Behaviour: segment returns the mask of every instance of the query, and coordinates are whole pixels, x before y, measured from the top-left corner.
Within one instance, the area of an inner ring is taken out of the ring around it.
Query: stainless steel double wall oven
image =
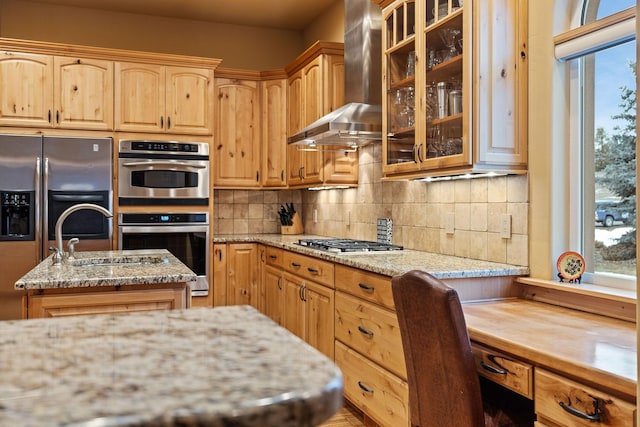
[[[154,206],[153,212],[147,213],[136,212],[119,214],[118,245],[119,249],[151,249],[162,248],[167,249],[198,275],[196,284],[191,284],[192,296],[208,296],[209,284],[208,280],[210,239],[209,226],[209,216],[206,210],[209,203],[210,187],[210,170],[209,145],[205,142],[154,141],[149,140],[120,140],[118,158],[118,195],[120,207],[133,206]],[[195,208],[190,212],[175,212],[170,206],[203,206],[202,212]],[[167,206],[167,211],[157,212],[157,206]]]

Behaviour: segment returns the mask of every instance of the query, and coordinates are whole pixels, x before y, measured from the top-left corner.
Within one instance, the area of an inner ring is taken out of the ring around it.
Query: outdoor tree
[[[612,259],[630,259],[635,257],[636,220],[635,204],[636,200],[636,90],[622,86],[621,93],[620,113],[611,117],[621,123],[615,126],[612,135],[607,135],[603,128],[597,128],[595,138],[595,166],[597,174],[596,183],[607,188],[620,198],[619,208],[630,213],[629,224],[633,226],[632,230],[621,237],[618,243],[607,250]],[[629,64],[635,77],[635,62]],[[608,256],[605,252],[603,256]]]

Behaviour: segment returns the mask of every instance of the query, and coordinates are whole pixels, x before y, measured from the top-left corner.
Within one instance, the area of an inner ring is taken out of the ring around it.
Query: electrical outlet
[[[502,214],[500,218],[500,237],[504,239],[509,239],[511,238],[512,230],[511,231],[512,225],[512,218],[510,214]]]
[[[448,234],[454,234],[455,232],[455,214],[453,213],[445,213],[444,220],[444,225],[445,233]]]
[[[313,222],[316,223],[318,222],[318,214],[317,209],[314,209],[313,212]]]
[[[347,211],[346,221],[346,225],[348,228],[351,224],[351,211]]]

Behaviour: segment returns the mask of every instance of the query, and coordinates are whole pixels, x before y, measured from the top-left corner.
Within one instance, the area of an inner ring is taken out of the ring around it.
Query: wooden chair
[[[409,406],[411,427],[434,427],[517,426],[532,425],[532,421],[525,416],[515,420],[501,409],[483,408],[482,394],[461,305],[457,292],[438,279],[423,271],[415,270],[392,278],[392,291],[400,329],[406,364],[409,393]]]

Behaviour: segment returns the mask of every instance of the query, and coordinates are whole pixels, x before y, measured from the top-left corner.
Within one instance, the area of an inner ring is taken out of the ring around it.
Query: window
[[[584,0],[580,10],[575,14],[579,27],[556,38],[556,56],[562,60],[567,60],[570,68],[570,173],[570,188],[569,192],[571,223],[570,238],[572,246],[579,249],[585,258],[588,269],[582,279],[590,283],[635,289],[636,279],[636,209],[636,81],[635,0]]]

